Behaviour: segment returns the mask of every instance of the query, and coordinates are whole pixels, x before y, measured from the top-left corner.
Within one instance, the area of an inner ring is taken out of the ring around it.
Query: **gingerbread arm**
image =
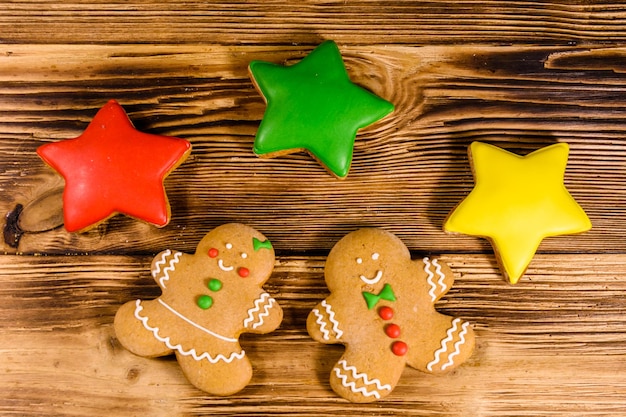
[[[426,274],[426,281],[428,285],[428,293],[431,302],[435,302],[445,295],[453,285],[454,279],[453,275],[449,267],[445,263],[441,262],[437,259],[430,259],[425,256],[422,260],[414,261],[420,264]]]
[[[167,283],[172,277],[172,275],[184,254],[179,252],[168,249],[161,252],[153,259],[151,266],[151,274],[158,285],[163,289],[167,288]]]
[[[246,330],[244,331],[255,333],[268,333],[276,329],[281,323],[283,317],[283,313],[282,309],[273,297],[272,297],[266,292],[262,292],[258,298],[254,301],[254,305],[247,311],[247,316],[243,323]]]
[[[336,344],[341,343],[341,339],[343,335],[339,321],[335,318],[335,311],[327,299],[317,305],[309,314],[307,320],[307,329],[310,336],[315,340],[322,343],[331,344]]]
[[[137,355],[147,357],[156,357],[168,355],[172,353],[172,349],[167,344],[155,337],[154,328],[148,322],[149,319],[144,310],[146,306],[150,305],[153,301],[142,302],[141,300],[137,300],[128,302],[118,309],[114,319],[114,327],[116,336],[120,343],[127,349]]]

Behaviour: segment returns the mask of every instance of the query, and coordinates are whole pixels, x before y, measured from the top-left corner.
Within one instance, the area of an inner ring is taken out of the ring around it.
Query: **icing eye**
[[[380,255],[378,254],[380,253],[373,253],[372,256],[372,260],[378,260]]]
[[[245,253],[241,253],[241,257],[244,259],[246,259],[248,257],[247,253],[243,252]]]
[[[225,249],[230,249],[228,250],[232,249],[233,245],[230,243],[226,243],[225,247],[227,248]]]
[[[357,258],[356,261],[357,264],[362,264],[363,261],[362,258]]]
[[[214,258],[218,256],[219,252],[216,248],[211,248],[210,250],[209,248],[208,255],[209,257]]]

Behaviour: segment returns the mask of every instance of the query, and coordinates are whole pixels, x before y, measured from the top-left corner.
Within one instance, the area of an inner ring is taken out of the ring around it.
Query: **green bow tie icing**
[[[369,310],[373,309],[380,300],[396,301],[396,298],[390,284],[385,284],[385,285],[379,294],[375,294],[368,292],[361,292],[367,304]]]
[[[261,249],[271,249],[272,247],[272,243],[268,240],[262,241],[254,237],[253,240],[253,247],[254,251],[257,251]]]
[[[269,158],[306,150],[338,178],[345,178],[350,168],[357,130],[378,121],[394,110],[393,104],[356,85],[350,81],[337,45],[332,41],[325,41],[298,63],[288,67],[255,60],[249,64],[250,75],[256,87],[266,100],[267,107],[256,136],[253,150],[257,155]]]

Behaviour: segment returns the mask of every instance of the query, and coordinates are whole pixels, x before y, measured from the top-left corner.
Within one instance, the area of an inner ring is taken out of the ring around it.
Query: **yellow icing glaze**
[[[520,156],[488,144],[475,142],[470,145],[469,154],[475,181],[475,186],[468,196],[453,210],[444,223],[444,231],[486,237],[492,244],[504,273],[512,284],[517,283],[531,261],[542,240],[546,237],[583,232],[591,228],[591,221],[564,186],[564,175],[570,147],[565,143],[559,143],[542,148],[525,156]]]

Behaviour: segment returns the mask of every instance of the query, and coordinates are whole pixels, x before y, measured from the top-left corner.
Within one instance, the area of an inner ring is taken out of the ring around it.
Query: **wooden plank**
[[[337,398],[328,386],[327,377],[343,348],[318,344],[308,337],[305,327],[306,314],[328,293],[323,281],[324,257],[279,257],[267,288],[285,309],[285,319],[278,331],[268,335],[244,336],[241,341],[256,368],[252,383],[240,393],[228,398],[209,397],[188,384],[173,359],[143,359],[126,352],[117,342],[112,327],[113,316],[120,304],[138,297],[152,298],[158,295],[158,288],[148,273],[151,257],[107,256],[0,256],[0,415],[153,415],[157,416],[243,414],[337,415],[492,416],[588,415],[613,417],[624,412],[626,393],[623,334],[625,330],[626,255],[537,255],[526,276],[516,287],[508,285],[497,272],[493,256],[452,254],[441,257],[452,266],[456,279],[453,289],[438,304],[439,311],[464,317],[474,323],[477,335],[477,348],[470,360],[453,373],[434,377],[408,368],[392,395],[373,405],[354,405]]]
[[[455,417],[620,416],[626,409],[625,356],[626,201],[626,112],[623,105],[626,88],[626,13],[621,3],[576,0],[567,2],[434,1],[248,1],[244,2],[180,1],[8,0],[0,5],[0,215],[4,229],[0,260],[0,415],[33,416],[149,415],[154,416],[257,415],[398,415]],[[442,253],[457,278],[453,289],[437,304],[438,310],[473,322],[477,337],[476,350],[468,362],[448,375],[430,376],[408,368],[394,392],[382,401],[367,405],[349,404],[331,392],[327,379],[343,348],[318,344],[305,331],[306,314],[329,293],[323,281],[324,256],[341,236],[363,225],[381,227],[397,234],[417,257]],[[250,224],[270,237],[278,254],[275,272],[266,287],[286,312],[280,329],[268,335],[243,335],[242,342],[256,369],[250,385],[235,396],[217,399],[197,390],[186,381],[174,358],[146,359],[129,354],[117,341],[112,324],[115,311],[127,300],[158,297],[159,291],[148,270],[153,253],[169,248],[192,252],[205,232],[231,220]],[[40,161],[35,152],[41,144],[78,136],[103,104],[117,98],[141,131],[187,138],[195,151],[165,182],[174,216],[162,230],[119,215],[85,234],[70,234],[58,227],[62,179]],[[586,234],[546,239],[519,284],[511,287],[501,276],[489,244],[483,239],[443,234],[441,225],[448,212],[470,191],[473,183],[465,148],[477,139],[523,154],[555,142],[568,142],[572,148],[564,182],[589,215],[595,227]],[[251,59],[293,65],[324,39],[337,40],[352,80],[397,105],[394,114],[358,134],[352,170],[345,181],[336,180],[305,153],[265,161],[252,154],[253,138],[266,106],[246,74]]]
[[[0,41],[8,43],[146,43],[281,44],[302,43],[312,45],[328,38],[354,44],[458,44],[482,42],[497,44],[556,44],[624,42],[626,30],[623,6],[618,2],[590,2],[579,0],[564,2],[512,2],[472,0],[453,2],[435,0],[426,2],[357,0],[353,1],[321,1],[290,2],[270,1],[222,2],[197,0],[158,2],[147,0],[120,2],[31,0],[6,2],[0,13]]]
[[[251,151],[254,135],[266,107],[247,76],[247,64],[254,59],[293,64],[307,54],[311,47],[289,46],[143,45],[1,45],[0,49],[0,213],[10,213],[19,205],[26,206],[63,185],[63,181],[39,160],[35,149],[44,143],[79,136],[99,108],[111,97],[120,101],[139,130],[182,137],[193,142],[193,155],[164,182],[173,208],[173,222],[162,230],[119,216],[86,234],[68,234],[62,229],[24,235],[16,249],[4,243],[4,251],[28,253],[155,253],[171,245],[190,252],[209,229],[230,221],[245,222],[265,232],[280,253],[328,251],[341,236],[360,226],[383,227],[399,235],[412,250],[427,252],[491,251],[487,241],[471,237],[446,235],[440,230],[446,215],[471,189],[473,182],[465,150],[473,140],[485,141],[522,154],[555,142],[569,142],[571,149],[565,184],[593,220],[593,230],[580,236],[545,239],[540,252],[626,252],[624,212],[626,154],[624,144],[626,129],[623,96],[626,85],[621,73],[625,48],[526,47],[477,45],[412,47],[339,45],[353,81],[394,102],[396,112],[358,134],[351,173],[345,181],[336,180],[308,155],[298,154],[269,160],[257,158]]]

